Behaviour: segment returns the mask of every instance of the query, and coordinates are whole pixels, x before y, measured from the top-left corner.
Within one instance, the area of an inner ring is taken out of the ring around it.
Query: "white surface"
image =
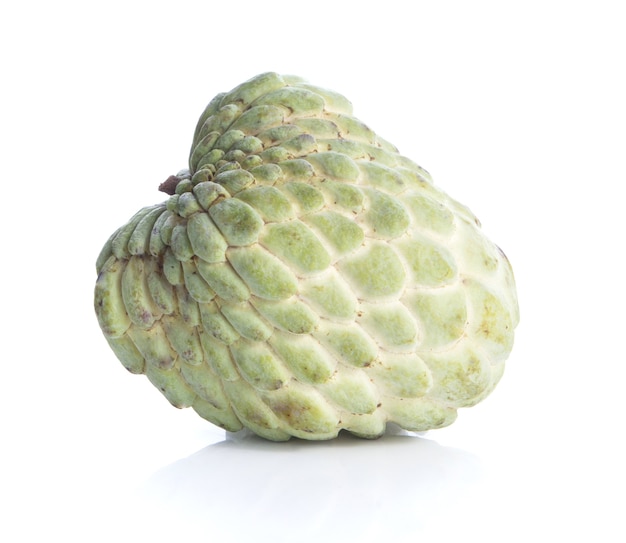
[[[0,9],[3,76],[0,133],[3,186],[2,233],[3,336],[0,463],[3,541],[308,541],[562,541],[578,536],[587,541],[624,541],[624,385],[626,381],[623,194],[626,178],[625,36],[620,2],[394,2],[185,2],[59,2],[8,3]],[[298,75],[343,93],[353,101],[356,115],[432,173],[437,185],[472,209],[512,262],[517,277],[522,319],[505,376],[493,395],[477,407],[462,411],[454,426],[422,436],[392,435],[371,443],[348,438],[326,443],[268,443],[252,437],[229,436],[187,411],[173,410],[145,378],[128,375],[109,350],[97,326],[92,307],[95,258],[107,236],[139,208],[162,200],[156,186],[185,165],[195,121],[210,97],[268,69]]]

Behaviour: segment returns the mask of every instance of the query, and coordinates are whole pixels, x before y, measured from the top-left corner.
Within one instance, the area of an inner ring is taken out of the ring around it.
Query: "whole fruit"
[[[246,427],[269,440],[334,438],[342,429],[369,439],[382,435],[389,421],[414,432],[443,427],[454,421],[458,408],[476,404],[490,393],[502,375],[519,316],[512,270],[503,252],[485,237],[472,213],[433,185],[429,174],[353,116],[350,103],[342,96],[309,84],[299,78],[266,72],[213,99],[198,120],[187,169],[167,179],[160,188],[169,195],[167,201],[142,209],[110,237],[98,258],[95,309],[103,334],[119,360],[132,373],[144,373],[175,407],[192,407],[200,416],[231,432]]]

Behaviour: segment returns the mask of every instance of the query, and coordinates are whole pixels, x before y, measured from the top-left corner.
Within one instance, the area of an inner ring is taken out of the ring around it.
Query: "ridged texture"
[[[415,432],[445,426],[454,421],[458,407],[472,406],[489,394],[501,377],[519,315],[512,271],[505,255],[482,235],[478,222],[470,211],[433,186],[429,174],[352,116],[350,103],[338,94],[309,85],[300,79],[269,73],[254,78],[211,101],[197,123],[187,171],[179,173],[175,193],[164,203],[143,209],[109,238],[98,259],[95,307],[101,328],[113,351],[131,373],[144,373],[175,407],[192,407],[200,416],[232,432],[245,427],[270,440],[334,438],[341,428],[368,439],[382,435],[388,421]]]

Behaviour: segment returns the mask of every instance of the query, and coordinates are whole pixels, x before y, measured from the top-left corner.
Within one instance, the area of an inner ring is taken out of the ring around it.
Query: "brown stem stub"
[[[181,180],[181,179],[171,174],[164,182],[160,184],[158,190],[167,194],[171,195],[175,194],[176,187]]]

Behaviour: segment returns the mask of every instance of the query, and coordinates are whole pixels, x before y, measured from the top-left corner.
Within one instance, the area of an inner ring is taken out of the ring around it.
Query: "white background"
[[[78,2],[8,2],[0,8],[1,84],[0,119],[2,195],[2,337],[0,483],[2,541],[420,541],[565,541],[577,536],[586,541],[624,541],[624,457],[625,337],[624,186],[626,182],[626,18],[619,1],[328,1]],[[185,166],[195,122],[209,99],[258,73],[270,70],[298,75],[350,97],[357,116],[432,173],[436,184],[477,213],[485,232],[505,250],[516,272],[522,319],[504,377],[495,392],[479,406],[462,411],[454,426],[422,435],[389,436],[374,442],[345,438],[325,443],[270,443],[248,436],[228,436],[190,411],[173,409],[144,377],[129,375],[110,352],[97,325],[92,304],[96,257],[107,236],[141,207],[163,200],[158,183]]]

